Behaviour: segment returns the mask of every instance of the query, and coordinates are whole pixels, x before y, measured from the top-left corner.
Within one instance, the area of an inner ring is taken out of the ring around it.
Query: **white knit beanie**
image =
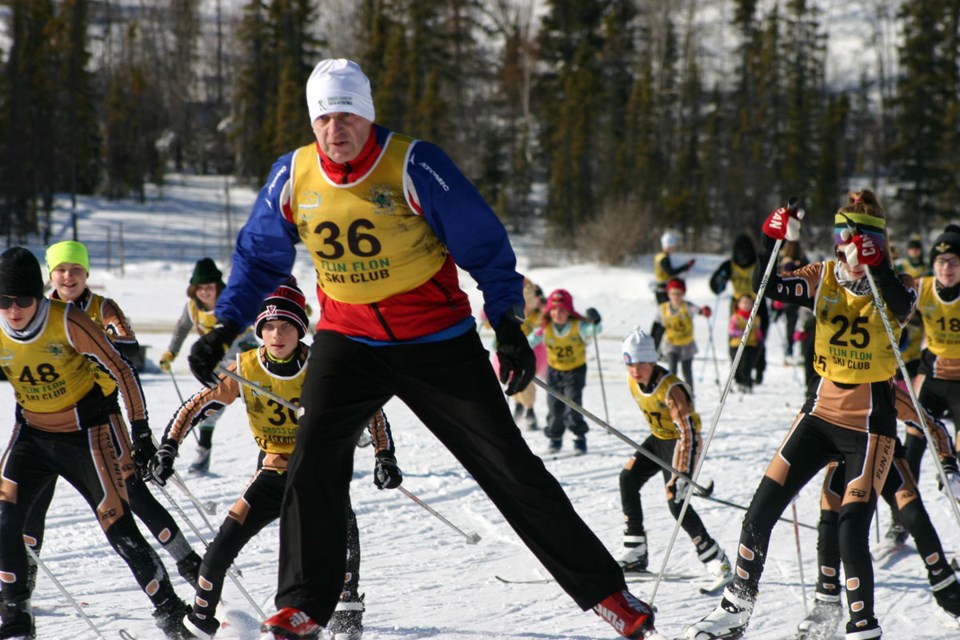
[[[658,355],[653,338],[645,332],[639,329],[636,329],[623,340],[623,357],[625,365],[629,365],[658,362]]]
[[[369,80],[356,63],[345,59],[325,59],[316,65],[307,82],[306,93],[309,115],[311,123],[321,116],[331,113],[342,112],[353,113],[371,121],[375,121],[375,112]]]

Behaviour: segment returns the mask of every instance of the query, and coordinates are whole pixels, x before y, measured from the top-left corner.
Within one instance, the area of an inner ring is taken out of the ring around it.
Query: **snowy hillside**
[[[547,575],[468,475],[400,402],[386,406],[393,428],[406,487],[463,530],[478,533],[482,540],[475,546],[397,491],[378,491],[372,483],[372,450],[358,449],[352,495],[362,534],[361,591],[366,593],[365,640],[586,640],[615,638],[611,628],[590,612],[581,612],[555,584],[502,584],[495,576],[527,580]],[[153,194],[146,207],[92,200],[81,201],[80,239],[89,243],[93,260],[90,285],[121,303],[153,360],[165,349],[182,306],[193,261],[209,254],[224,266],[226,222],[223,179],[173,176],[159,199]],[[571,291],[578,309],[594,306],[604,315],[605,332],[598,342],[599,363],[591,350],[584,406],[639,442],[648,432],[627,388],[620,352],[620,339],[635,326],[649,327],[654,314],[649,255],[628,269],[583,265],[529,268],[521,251],[521,270],[548,291],[561,286]],[[119,558],[110,550],[91,513],[73,489],[61,482],[50,513],[42,559],[107,638],[117,638],[123,628],[138,639],[159,638],[148,602]],[[769,364],[764,384],[751,396],[729,395],[700,479],[716,482],[715,496],[746,507],[767,463],[802,402],[801,371],[782,364],[782,326],[769,335]],[[618,472],[632,451],[594,424],[588,437],[590,455],[547,462],[582,516],[614,554],[620,554],[621,523]],[[775,529],[757,608],[747,639],[789,638],[812,598],[812,580],[816,573],[816,531],[800,528],[804,569],[799,568],[792,526],[783,523]],[[920,559],[912,551],[876,568],[878,616],[888,638],[938,639],[960,636],[932,599]],[[255,468],[256,452],[240,403],[230,407],[216,429],[210,476],[187,477],[186,468],[195,453],[192,438],[184,444],[178,466],[198,500],[214,502],[217,514],[208,518],[216,528]],[[728,301],[710,295],[706,280],[722,256],[699,255],[689,283],[688,299],[720,308],[713,325],[701,317],[695,321],[701,356],[695,363],[697,406],[707,432],[729,367],[724,331]],[[34,598],[39,638],[60,640],[98,637],[65,601],[49,578],[40,574]],[[681,635],[684,626],[712,610],[718,598],[699,595],[697,582],[668,581],[657,590],[658,627],[668,638]],[[243,583],[263,610],[272,614],[276,575],[276,524],[245,548],[238,561]],[[191,338],[174,367],[177,385],[157,369],[142,376],[154,432],[159,436],[178,404],[178,390],[185,395],[199,388],[185,364]],[[674,525],[657,478],[643,492],[652,567],[659,568]],[[711,533],[731,556],[735,552],[743,511],[698,499],[693,503]],[[960,531],[937,487],[929,460],[920,484],[928,509],[951,556],[960,548]],[[682,531],[667,565],[672,572],[700,574],[702,568]],[[819,476],[798,497],[800,521],[817,524],[820,486]],[[231,188],[231,229],[235,233],[254,195],[251,191]],[[236,610],[259,617],[234,586],[226,584],[220,618]],[[172,487],[168,491],[207,540],[214,535],[181,492]],[[8,438],[14,394],[0,386],[0,437]],[[234,621],[217,636],[226,640],[257,637],[256,632]],[[296,270],[311,301],[310,267],[304,255]],[[540,432],[524,432],[535,451],[543,451],[547,442]],[[61,213],[54,240],[70,238],[65,213]],[[174,512],[195,548],[203,552],[199,536]],[[119,268],[118,225],[123,222],[125,269]],[[719,361],[707,359],[711,327]],[[177,590],[185,600],[192,596],[186,583],[176,577]],[[544,393],[538,393],[537,412],[542,421],[546,413]],[[652,584],[636,584],[635,594],[649,598]],[[111,267],[107,269],[107,229],[111,229]],[[476,314],[480,295],[467,279]],[[884,506],[879,520],[884,531],[890,515]]]

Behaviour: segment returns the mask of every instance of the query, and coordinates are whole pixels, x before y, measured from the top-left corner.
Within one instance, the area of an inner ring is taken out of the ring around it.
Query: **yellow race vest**
[[[758,345],[760,341],[760,325],[757,318],[755,317],[749,334],[746,341],[745,346],[753,347]],[[742,331],[745,330],[747,323],[747,318],[744,318],[735,312],[732,321],[736,328]],[[742,339],[741,335],[731,335],[729,338],[729,346],[734,348],[738,347]]]
[[[752,277],[754,269],[752,265],[749,267],[741,267],[731,260],[730,265],[731,270],[730,275],[730,280],[733,291],[732,296],[734,301],[738,300],[744,294],[755,296],[752,286]]]
[[[547,359],[549,367],[559,371],[570,371],[586,364],[586,345],[579,331],[580,321],[572,318],[570,328],[566,335],[558,335],[553,322],[548,323],[544,328],[543,342],[547,350]]]
[[[532,311],[524,320],[521,324],[521,330],[524,334],[529,336],[542,322],[542,313],[539,311]]]
[[[680,438],[680,432],[673,420],[667,402],[667,394],[673,386],[682,383],[674,374],[667,374],[660,379],[656,386],[649,394],[644,393],[636,381],[628,377],[630,392],[650,425],[652,435],[662,440],[674,440]],[[701,423],[698,413],[691,409],[690,417],[696,433],[701,432]]]
[[[388,138],[381,156],[368,174],[356,183],[345,185],[332,184],[321,170],[319,158],[314,144],[302,147],[295,152],[292,170],[291,212],[301,238],[313,259],[320,287],[331,299],[352,304],[369,304],[412,290],[426,282],[441,269],[447,256],[447,250],[425,220],[407,203],[403,175],[413,139],[393,132]]]
[[[93,389],[95,382],[93,367],[88,359],[71,346],[66,331],[67,304],[59,300],[49,300],[49,312],[45,323],[38,335],[27,342],[20,342],[0,331],[0,362],[7,379],[13,386],[17,403],[25,409],[37,413],[54,413],[68,408],[82,399]]]
[[[900,259],[895,265],[895,269],[899,272],[905,273],[916,279],[930,275],[930,272],[926,264],[922,263],[916,266],[911,263],[909,259]]]
[[[274,399],[267,397],[246,384],[241,386],[241,394],[245,404],[250,428],[259,447],[266,453],[289,455],[293,450],[298,425],[296,412],[282,405]],[[280,377],[267,371],[260,360],[260,349],[254,349],[237,354],[238,374],[298,406],[307,366],[302,367],[296,375],[291,377]]]
[[[664,337],[667,342],[676,346],[686,346],[694,341],[693,322],[686,303],[682,303],[681,307],[674,313],[669,302],[660,304],[660,314],[665,333]]]
[[[897,363],[881,317],[875,305],[871,294],[856,295],[839,285],[835,277],[835,262],[831,260],[824,263],[822,280],[815,301],[815,314],[818,320],[815,342],[814,366],[822,377],[838,383],[857,384],[883,381],[892,378],[897,369]],[[889,322],[894,331],[894,338],[899,340],[900,324],[888,313]]]
[[[935,277],[923,277],[918,282],[919,295],[918,304],[918,309],[922,317],[927,348],[939,358],[960,359],[960,301],[956,300],[948,303],[941,300],[935,290]]]
[[[217,321],[213,310],[207,311],[200,308],[195,299],[191,298],[188,300],[189,308],[189,314],[199,334],[202,336],[210,333],[216,325]]]
[[[666,271],[661,268],[661,261],[668,253],[661,251],[654,256],[654,277],[656,282],[662,284],[666,283],[671,277]]]

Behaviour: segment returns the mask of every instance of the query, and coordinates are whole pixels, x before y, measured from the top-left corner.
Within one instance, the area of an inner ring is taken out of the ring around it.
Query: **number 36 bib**
[[[315,145],[304,146],[294,154],[290,206],[300,236],[311,255],[318,275],[318,284],[331,299],[352,304],[369,304],[418,287],[439,271],[447,256],[447,250],[427,223],[407,202],[404,168],[414,139],[395,133],[390,135],[380,159],[367,175],[352,184],[340,185],[332,183],[322,171]]]

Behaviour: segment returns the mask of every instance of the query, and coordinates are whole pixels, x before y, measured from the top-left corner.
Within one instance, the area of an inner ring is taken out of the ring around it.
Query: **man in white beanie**
[[[279,611],[262,626],[278,638],[315,637],[331,617],[341,591],[345,567],[346,517],[355,443],[366,422],[392,397],[400,397],[466,468],[564,590],[585,610],[591,608],[625,637],[640,638],[653,630],[653,610],[627,591],[622,569],[574,510],[561,487],[527,445],[515,422],[479,337],[470,304],[458,281],[457,266],[475,278],[484,296],[484,311],[496,334],[501,379],[509,396],[528,386],[535,372],[535,358],[521,327],[524,283],[505,229],[478,191],[439,147],[377,126],[369,81],[355,62],[336,58],[319,62],[307,82],[306,95],[315,141],[281,157],[273,167],[236,244],[230,281],[216,305],[217,328],[195,344],[189,360],[194,374],[208,386],[218,383],[213,372],[230,341],[257,316],[258,302],[276,287],[293,267],[297,242],[303,242],[314,261],[321,314],[307,367],[297,445],[290,459],[281,516],[279,584],[276,601]]]

